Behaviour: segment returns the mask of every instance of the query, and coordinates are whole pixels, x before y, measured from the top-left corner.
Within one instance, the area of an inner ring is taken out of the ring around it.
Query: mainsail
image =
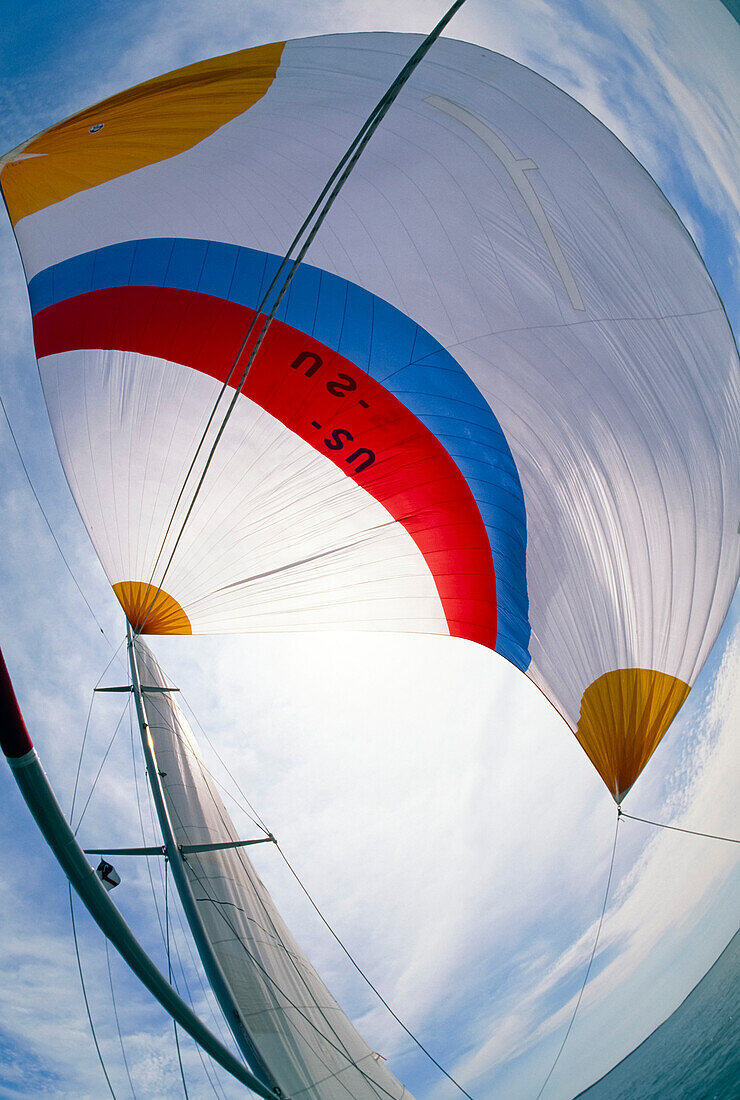
[[[259,1056],[285,1096],[321,1100],[399,1100],[412,1097],[365,1042],[337,1004],[291,934],[243,848],[186,853],[185,868],[211,946],[228,981],[241,1020]],[[191,729],[151,651],[140,637],[134,643],[154,752],[177,845],[232,844],[240,839],[201,755]]]

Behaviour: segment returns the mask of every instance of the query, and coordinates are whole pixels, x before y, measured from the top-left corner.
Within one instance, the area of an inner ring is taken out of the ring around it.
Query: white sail
[[[186,869],[210,944],[223,970],[249,1037],[285,1095],[310,1100],[344,1100],[413,1099],[358,1033],[333,998],[287,928],[243,848],[187,854]],[[220,798],[186,719],[170,692],[146,692],[146,712],[166,802],[178,845],[230,843],[240,838]],[[143,688],[169,686],[154,656],[139,637],[134,643]]]

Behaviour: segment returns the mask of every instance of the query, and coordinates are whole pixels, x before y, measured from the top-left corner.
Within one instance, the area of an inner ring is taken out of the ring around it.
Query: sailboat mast
[[[240,1049],[254,1071],[279,1098],[282,1094],[265,1063],[255,1048],[244,1025],[236,1002],[228,982],[208,938],[185,867],[185,857],[176,839],[166,801],[147,715],[145,696],[146,689],[142,687],[133,632],[127,623],[128,650],[133,690],[147,772],[164,844],[176,887],[200,958],[209,982]]]
[[[25,726],[2,654],[0,650],[0,745],[27,806],[63,871],[97,925],[118,951],[126,963],[163,1007],[204,1050],[229,1073],[262,1098],[272,1094],[205,1026],[171,986],[139,944],[88,861],[60,808]]]

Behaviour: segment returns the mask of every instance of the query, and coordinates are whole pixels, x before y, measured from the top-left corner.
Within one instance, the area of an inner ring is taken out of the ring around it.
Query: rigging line
[[[273,835],[256,809],[247,797],[233,774],[213,743],[184,692],[179,688],[180,697],[207,743],[245,803],[243,806],[234,795],[215,775],[199,756],[198,761],[199,765],[214,782],[254,824],[264,832],[267,838]],[[177,730],[176,735],[185,749],[192,752],[192,748],[182,734]],[[168,676],[160,663],[159,667],[166,679],[172,684],[172,677]]]
[[[68,818],[69,823],[71,824],[73,817],[83,757],[93,705],[96,697],[94,692],[100,684],[105,675],[118,654],[125,640],[124,636],[94,687],[92,693],[81,744],[74,785],[71,806]]]
[[[322,922],[357,972],[395,1020],[418,1048],[436,1067],[469,1100],[474,1100],[465,1089],[437,1060],[400,1018],[363,970],[345,945],[331,926],[284,853],[277,840],[276,846],[287,867]]]
[[[221,908],[225,904],[233,904],[222,901],[215,897],[210,895],[208,888],[204,883],[197,870],[195,865],[196,859],[200,867],[200,862],[197,856],[193,859],[188,859],[187,865],[191,874],[198,882],[206,896],[203,898],[196,898],[196,901],[203,902],[209,902],[216,906],[220,915],[231,931],[235,939],[253,962],[255,966],[261,970],[265,976],[285,999],[290,1004],[297,1010],[324,1041],[335,1048],[346,1060],[349,1064],[357,1066],[346,1049],[342,1049],[344,1045],[341,1038],[337,1033],[330,1021],[327,1018],[320,1005],[317,1004],[314,998],[314,1003],[321,1013],[328,1028],[334,1035],[337,1041],[342,1047],[336,1045],[325,1033],[320,1030],[314,1022],[307,1017],[278,984],[251,951],[239,934],[237,930]],[[252,877],[248,869],[245,865],[242,853],[237,849],[235,852],[236,857],[242,865],[248,876],[251,885],[253,885],[252,881]],[[213,791],[206,781],[206,787],[223,824],[225,825],[222,815],[218,807]],[[272,924],[276,945],[285,947],[272,921],[269,922]],[[197,764],[197,758],[194,753],[192,747],[183,740],[187,753],[194,758]],[[316,1056],[329,1068],[323,1055],[319,1049],[312,1048]],[[171,806],[170,808],[176,816],[176,823],[182,827],[182,822],[175,808]],[[377,1087],[375,1082],[370,1082],[369,1078],[367,1079],[377,1096]],[[341,1082],[342,1086],[348,1092],[348,1096],[351,1096],[345,1084]],[[297,972],[305,984],[305,980],[296,967]],[[288,956],[295,963],[289,952],[285,952]],[[207,880],[208,876],[207,870],[203,869]],[[172,726],[168,724],[167,728],[171,730]],[[358,1071],[365,1077],[364,1071]],[[262,901],[263,909],[266,907]],[[310,989],[308,992],[310,998]],[[236,908],[241,909],[237,905]]]
[[[182,983],[187,995],[187,1000],[195,1012],[195,1002],[188,982],[179,948],[174,935],[174,925],[172,925],[172,941],[179,966]],[[205,1056],[199,1044],[195,1043],[194,1045],[206,1078],[215,1096],[219,1100],[219,1094],[216,1084],[218,1084],[222,1094],[225,1096],[223,1088],[217,1078],[215,1084],[205,1060]],[[180,986],[173,968],[173,975],[172,979],[175,989],[180,993]],[[181,932],[184,932],[181,919],[178,912],[178,920]],[[210,1010],[211,1007],[204,990],[204,999]],[[211,1016],[216,1019],[215,1014],[211,1008]],[[221,1028],[222,1038],[223,1033]]]
[[[228,1045],[229,1040],[225,1036],[222,1024],[223,1017],[221,1013],[217,1014],[212,1005],[205,987],[198,965],[195,961],[189,939],[184,930],[183,921],[178,908],[173,907],[177,916],[179,928],[190,957],[191,967],[199,983],[204,1003],[207,1007],[224,1044]],[[173,928],[173,942],[185,991],[190,1004],[195,1010],[195,1001],[187,977],[183,961]],[[206,1076],[214,1092],[218,1098],[217,1084],[226,1100],[223,1086],[216,1074],[215,1079],[216,1085],[211,1077],[203,1052],[199,1044],[195,1044],[202,1065]],[[216,1073],[216,1067],[212,1063],[212,1067]],[[175,982],[177,989],[177,978]]]
[[[194,750],[194,748],[180,732],[178,728],[176,720],[171,720],[167,724],[167,729],[173,732],[183,746],[187,756],[194,760],[199,769],[214,808],[220,817],[221,823],[225,830],[229,835],[229,830],[227,822],[224,818],[225,811],[217,799],[205,774],[208,769]],[[345,1048],[341,1037],[325,1014],[320,1004],[317,1003],[316,1006],[323,1017],[324,1022],[334,1037],[336,1041],[341,1046],[337,1046],[325,1035],[320,1031],[316,1025],[309,1021],[316,1031],[320,1035],[328,1042],[338,1050],[351,1065],[356,1065],[349,1051]],[[281,940],[278,930],[273,921],[259,892],[255,890],[256,897],[261,904],[267,921],[272,929],[272,933],[274,937],[276,946],[286,947]],[[217,905],[230,904],[232,903],[219,901],[218,899],[210,897],[208,890],[203,884],[192,860],[188,860],[188,866],[193,874],[198,880],[208,897],[195,900],[210,902]],[[254,887],[252,867],[244,857],[240,850],[236,850],[234,854],[235,858],[238,859],[249,881]],[[248,955],[250,955],[256,966],[261,967],[257,960],[252,954],[235,928],[223,913],[220,913],[229,926],[234,936]],[[311,992],[306,981],[290,952],[286,949],[286,954],[295,968],[297,977],[306,987],[309,999],[311,998]],[[291,1003],[285,992],[278,987],[274,979],[270,978],[280,993]],[[378,1096],[376,1084],[368,1078],[368,1083]],[[323,1057],[318,1050],[313,1052],[323,1061]],[[244,913],[240,905],[234,907]],[[163,701],[162,705],[166,707],[169,701]],[[173,717],[172,709],[170,709],[170,718]],[[177,820],[180,825],[179,815],[177,815]],[[343,1081],[341,1086],[345,1088]],[[164,716],[160,715],[165,721]],[[266,926],[264,931],[267,932]]]
[[[173,983],[173,976],[170,949],[170,928],[168,890],[168,872],[167,861],[165,861],[164,884],[165,923],[166,935],[166,949],[168,968],[168,979],[171,986]],[[174,1032],[177,1055],[180,1072],[185,1098],[188,1100],[188,1092],[184,1074],[177,1026],[177,1022],[173,1019]]]
[[[133,772],[134,774],[134,782],[138,813],[142,839],[142,843],[146,846],[146,840],[143,815],[141,805],[136,768],[135,746],[131,708],[129,710],[131,742]],[[150,860],[146,858],[145,862],[150,883],[154,904],[163,944],[167,943],[161,917],[152,873]]]
[[[230,797],[241,811],[245,813],[256,826],[264,831],[267,837],[273,835],[259,813],[248,798],[216,748],[197,716],[188,699],[180,688],[180,695],[192,717],[206,741],[246,805],[251,810],[251,814],[216,777],[204,764],[209,775],[221,789],[225,793]]]
[[[34,486],[9,417],[2,395],[0,395],[0,405],[6,421],[22,467],[32,493],[60,555],[80,595],[101,633],[113,649],[113,644],[106,634],[76,577],[53,530],[52,526]]]
[[[127,698],[126,703],[106,749],[105,753],[99,767],[88,796],[74,831],[76,836],[89,805],[104,766],[128,709],[130,700]]]
[[[228,917],[218,899],[210,896],[208,889],[195,869],[193,861],[188,859],[188,867],[206,896],[203,900],[211,902],[233,935],[236,941],[266,979],[294,1010],[301,1016],[323,1041],[334,1049],[339,1055],[347,1060],[348,1066],[353,1066],[371,1087],[384,1093],[390,1100],[394,1100],[390,1092],[377,1082],[372,1080],[351,1058],[326,1035],[320,1029],[285,992],[250,950],[241,938]],[[323,1061],[321,1054],[314,1047],[314,1052]],[[339,1082],[345,1087],[344,1082]]]
[[[456,0],[439,23],[406,63],[399,74],[370,114],[333,171],[311,209],[298,230],[260,302],[217,398],[199,442],[177,498],[150,577],[151,582],[188,481],[220,403],[263,309],[301,238],[308,229],[313,218],[319,213],[320,220],[313,234],[324,219],[336,195],[331,196],[324,212],[320,214],[320,208],[338,177],[362,142],[358,156],[415,68],[465,0]],[[283,293],[292,279],[293,271],[286,278]],[[302,259],[308,246],[307,244],[299,256],[298,263]]]
[[[323,923],[358,973],[392,1016],[417,1046],[445,1077],[453,1083],[461,1092],[471,1100],[470,1094],[450,1075],[395,1013],[389,1004],[361,968],[329,923],[281,849],[279,843],[274,841],[287,867]],[[180,693],[196,723],[244,800],[261,822],[261,817],[248,799],[238,782],[216,750],[186,697]],[[200,760],[201,765],[220,787],[224,788]],[[232,928],[235,936],[241,942],[237,932]],[[265,824],[261,826],[269,833]],[[186,748],[190,747],[183,741]]]
[[[72,927],[75,951],[83,995],[88,1020],[100,1064],[113,1100],[117,1099],[106,1069],[93,1023],[84,980],[79,950],[74,913],[72,889],[71,883],[68,881],[69,902]]]
[[[631,820],[640,822],[654,826],[658,828],[665,829],[702,837],[724,841],[737,844],[740,843],[740,839],[713,834],[653,821],[648,819],[629,814],[620,809],[620,816]]]
[[[588,980],[594,959],[601,932],[607,904],[614,866],[620,820],[622,815],[618,812],[617,817],[610,863],[603,904],[591,955],[570,1021],[563,1039],[554,1061],[537,1095],[536,1100],[540,1099],[559,1060],[573,1026]]]
[[[132,702],[129,696],[130,735],[133,775],[142,842],[146,846],[146,835],[137,778],[135,745],[132,716]],[[215,1013],[206,994],[202,979],[192,957],[192,953],[187,937],[185,941],[190,952],[193,968],[199,981],[204,998],[210,1010],[218,1030],[224,1043],[228,1042],[223,1029],[220,1016]],[[154,904],[163,944],[166,947],[166,938],[164,930],[151,868],[151,862],[147,859],[146,864]],[[184,985],[191,1007],[195,1004],[187,979],[177,943],[175,939],[174,944]],[[199,1044],[195,1044],[202,1065],[206,1076],[215,1094],[219,1095],[213,1082]],[[180,913],[176,910],[181,929],[184,935]],[[177,980],[173,977],[174,988],[179,992]],[[223,1093],[223,1088],[216,1079]]]
[[[119,1039],[124,1066],[133,1098],[136,1100],[136,1096],[125,1051],[122,1033],[118,1014],[113,982],[109,948],[109,942],[107,937],[104,938],[108,976],[115,1021]]]
[[[298,981],[305,986],[308,997],[312,999],[312,994],[309,986],[291,951],[287,949],[260,892],[255,887],[255,895],[263,911],[266,921],[270,926],[276,944],[283,948],[295,971]],[[224,817],[226,812],[222,804],[220,805],[214,792],[203,773],[207,770],[191,745],[182,737],[182,742],[186,752],[193,760],[195,764],[199,766],[205,785],[217,814],[225,831],[229,835],[228,819]],[[313,998],[315,1004],[323,1018],[325,1024],[340,1046],[335,1048],[338,1050],[342,1047],[341,1052],[348,1062],[356,1067],[360,1073],[364,1073],[352,1058],[342,1039],[327,1016],[323,1008]],[[254,887],[251,863],[245,857],[241,850],[237,849],[233,854],[241,865],[250,883]],[[170,708],[170,720],[167,724],[167,728],[179,737],[180,735],[176,728],[177,722],[173,720],[176,716],[173,711],[172,704],[167,701],[163,700],[162,706]],[[227,920],[228,924],[237,940],[258,966],[260,965],[251,953],[231,923]],[[215,898],[208,896],[205,899],[195,899],[209,901],[216,905],[231,904],[219,901]],[[192,861],[187,861],[191,870],[202,886],[202,881],[196,871]],[[315,1030],[327,1041],[336,1046],[326,1035],[314,1025]],[[371,1088],[377,1094],[377,1083],[367,1078]],[[275,982],[277,988],[288,1001],[287,996]],[[208,895],[208,891],[204,886],[204,892]],[[265,925],[264,931],[269,931]]]
[[[292,242],[258,308],[220,392],[196,451],[196,457],[202,446],[218,406],[264,307],[301,236],[308,233],[283,281],[270,312],[262,326],[234,394],[227,408],[207,458],[156,591],[139,630],[141,632],[161,592],[161,587],[167,574],[220,440],[260,347],[283,298],[296,272],[343,186],[371,138],[410,77],[436,41],[465,0],[454,0],[448,10],[407,62],[371,113],[341,159]],[[194,457],[179,495],[157,558],[158,562],[177,509],[195,462]],[[153,570],[150,580],[151,585],[154,575]],[[315,215],[314,225],[309,227]]]
[[[342,1038],[328,1017],[324,1009],[313,996],[310,986],[304,974],[292,952],[283,941],[261,892],[255,888],[255,897],[262,911],[265,922],[265,933],[270,927],[276,943],[282,947],[288,960],[292,966],[297,980],[304,986],[309,999],[313,999],[325,1024],[343,1050],[345,1056],[352,1064],[357,1065],[354,1061]],[[237,858],[254,889],[252,865],[241,849],[236,849],[234,853]],[[224,818],[226,811],[222,804],[220,808],[213,792],[206,783],[215,809],[221,821],[223,828],[228,832],[227,822]]]

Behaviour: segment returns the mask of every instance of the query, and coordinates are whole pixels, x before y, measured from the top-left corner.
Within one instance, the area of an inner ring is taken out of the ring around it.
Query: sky
[[[527,1100],[536,1096],[558,1050],[595,939],[614,832],[614,804],[571,733],[532,685],[496,655],[454,638],[357,638],[161,639],[154,650],[339,936],[405,1023],[477,1100]],[[737,156],[737,25],[718,0],[625,0],[620,4],[522,0],[515,5],[469,0],[447,33],[512,55],[568,91],[614,131],[657,180],[693,235],[737,332],[739,310]],[[27,484],[7,426],[0,415],[0,639],[33,740],[66,812],[70,805],[79,750],[95,682],[125,683],[121,615],[75,510],[55,453],[34,361],[24,280],[7,220],[0,224],[1,393],[39,498],[96,620],[74,585]],[[7,151],[40,129],[123,87],[192,61],[276,39],[345,30],[429,30],[444,8],[435,1],[398,3],[212,3],[31,3],[4,11],[0,146]],[[567,1045],[543,1096],[567,1100],[603,1074],[671,1013],[718,956],[737,928],[740,877],[735,846],[622,822],[612,886],[592,975]],[[43,1095],[81,1100],[109,1094],[89,1036],[72,941],[66,883],[32,823],[8,770],[0,770],[0,971],[0,1099]],[[632,815],[737,837],[739,609],[737,596],[722,633],[686,705],[624,805]],[[103,938],[77,907],[77,929],[92,1014],[116,1096],[133,1092],[152,1099],[182,1095],[171,1023],[110,953],[123,1048],[118,1040]],[[275,852],[258,850],[255,860],[291,928],[341,1004],[418,1100],[447,1100],[459,1094],[414,1047],[343,957]],[[132,786],[130,726],[126,713],[79,832],[84,844],[136,844],[142,834]],[[130,861],[114,899],[160,965],[165,958],[146,867]],[[120,696],[98,696],[92,710],[75,819],[81,811],[124,705]],[[198,1009],[213,1018],[175,908],[174,935]],[[213,1094],[197,1051],[184,1039],[181,1056],[191,1097]],[[220,1096],[241,1093],[209,1065]],[[235,807],[235,821],[248,837],[255,828]]]

